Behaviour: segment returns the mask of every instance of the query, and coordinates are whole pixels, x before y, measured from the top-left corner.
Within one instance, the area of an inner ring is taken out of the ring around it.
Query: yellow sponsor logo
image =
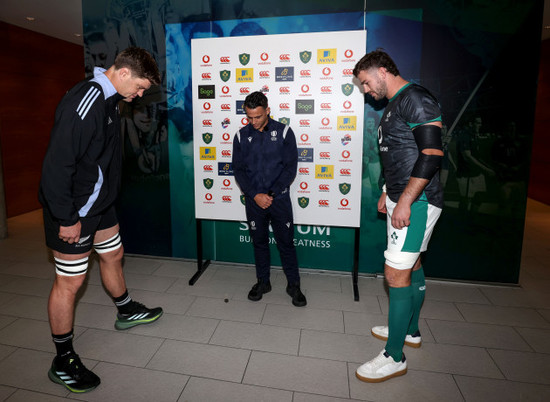
[[[338,116],[337,121],[337,130],[340,131],[355,131],[357,126],[357,117],[355,116]]]
[[[315,178],[318,179],[333,179],[334,177],[334,165],[315,165]]]
[[[317,64],[336,64],[337,58],[337,50],[338,49],[335,48],[331,49],[317,49]]]
[[[216,147],[200,147],[200,160],[216,160]]]
[[[249,83],[253,82],[253,68],[237,68],[236,71],[236,82],[239,83]]]

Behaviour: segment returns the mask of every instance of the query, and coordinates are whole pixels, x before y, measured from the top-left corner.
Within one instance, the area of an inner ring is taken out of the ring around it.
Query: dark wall
[[[57,104],[65,92],[73,85],[84,77],[84,47],[0,22],[1,61],[0,66],[0,135],[6,199],[7,215],[12,217],[41,207],[37,199],[38,184],[40,179],[41,163],[46,150]]]
[[[541,53],[535,119],[533,143],[529,186],[528,193],[529,197],[544,203],[550,205],[550,157],[548,156],[550,151],[550,138],[548,130],[550,126],[550,40],[546,40],[541,43]]]

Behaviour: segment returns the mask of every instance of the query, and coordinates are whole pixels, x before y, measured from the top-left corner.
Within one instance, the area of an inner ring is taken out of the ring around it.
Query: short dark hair
[[[353,73],[356,78],[360,71],[365,71],[371,68],[375,68],[384,67],[390,73],[396,76],[400,75],[399,71],[395,63],[391,58],[386,52],[379,48],[380,49],[368,53],[359,60],[353,69]]]
[[[268,105],[268,101],[267,97],[261,92],[258,91],[251,93],[246,97],[244,101],[243,108],[254,109],[261,106],[262,107],[266,109],[267,109]]]
[[[160,85],[160,73],[156,62],[149,52],[144,49],[137,47],[129,47],[117,55],[114,64],[116,70],[123,68],[127,68],[131,71],[133,76],[140,78],[149,80],[153,85]]]

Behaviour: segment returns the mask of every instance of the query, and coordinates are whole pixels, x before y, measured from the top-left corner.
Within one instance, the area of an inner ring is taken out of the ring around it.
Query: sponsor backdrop
[[[262,91],[268,97],[272,118],[289,125],[295,133],[298,149],[298,175],[290,188],[296,224],[356,227],[360,224],[362,151],[363,134],[363,95],[353,82],[352,68],[366,49],[366,31],[353,31],[204,39],[192,39],[193,118],[195,183],[195,209],[197,218],[246,221],[244,198],[232,174],[232,143],[236,131],[248,123],[243,107],[244,98],[251,92]]]

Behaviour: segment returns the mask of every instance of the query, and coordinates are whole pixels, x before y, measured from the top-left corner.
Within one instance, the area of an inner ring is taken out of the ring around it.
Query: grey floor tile
[[[207,343],[211,337],[219,322],[215,319],[177,315],[164,313],[162,317],[151,325],[139,325],[128,330],[129,333],[156,337],[170,339],[194,342],[203,343]]]
[[[92,328],[110,330],[114,330],[114,325],[116,320],[117,308],[112,304],[108,306],[80,302],[76,305],[74,321],[75,325],[88,328]]]
[[[257,281],[255,269],[250,267],[225,265],[215,264],[216,269],[211,279],[215,281],[222,281],[231,283],[244,284],[249,284],[250,287]]]
[[[135,289],[153,291],[160,292],[164,292],[172,286],[176,280],[175,278],[148,275],[128,273],[125,273],[125,277],[126,283],[128,289]]]
[[[80,356],[106,362],[116,363],[138,367],[144,367],[158,350],[163,341],[157,338],[118,332],[93,329],[88,329],[74,341],[75,349]]]
[[[525,328],[516,328],[516,329],[526,342],[532,347],[535,352],[540,353],[545,353],[550,354],[550,341],[549,343],[550,335],[550,330],[539,329]]]
[[[134,256],[125,255],[123,262],[123,268],[125,273],[141,274],[150,275],[156,271],[161,265],[161,260],[153,258],[138,257]]]
[[[550,400],[550,386],[524,383],[500,380],[460,376],[454,376],[457,383],[466,401],[477,402],[495,401],[504,402],[531,401],[546,401]]]
[[[211,345],[206,345],[180,341],[166,340],[147,366],[147,368],[189,375],[216,379],[234,382],[241,382],[250,355],[250,351]]]
[[[18,295],[6,303],[1,305],[0,306],[0,314],[17,317],[48,321],[47,306],[47,298],[43,297],[39,297]]]
[[[165,276],[170,277],[183,278],[188,281],[197,272],[198,268],[197,262],[193,261],[179,261],[163,260],[160,265],[153,274],[157,276]],[[216,271],[215,265],[209,265],[200,277],[198,281],[208,281]]]
[[[79,290],[77,300],[78,303],[84,303],[97,304],[105,306],[114,306],[114,303],[111,297],[108,293],[103,286],[90,284],[89,282],[85,282],[83,286]],[[133,291],[132,293],[130,296],[133,296]]]
[[[301,393],[295,392],[293,402],[348,402],[359,401],[355,399],[349,399],[337,398],[326,396],[310,394]]]
[[[415,401],[422,402],[427,401],[439,402],[443,401],[447,402],[463,400],[459,390],[454,381],[452,376],[448,374],[414,370],[409,365],[407,374],[381,383],[371,384],[358,380],[355,376],[356,365],[349,363],[350,389],[350,393],[351,397],[359,400],[378,401]]]
[[[358,289],[360,298],[363,296],[388,296],[387,286],[385,282],[384,278],[367,277],[358,277]],[[353,294],[352,281],[348,278],[341,278],[342,293]]]
[[[316,274],[308,274],[300,273],[300,284],[302,289],[309,291],[318,291],[335,292],[342,293],[341,276],[336,276]],[[283,283],[286,287],[286,278]]]
[[[0,344],[0,361],[8,356],[13,353],[16,349],[15,347],[9,346],[4,345]]]
[[[19,390],[12,389],[15,391],[9,398],[5,399],[5,402],[61,402],[68,400],[65,398],[59,397],[42,393],[24,390],[18,389]],[[1,392],[0,397],[1,399]]]
[[[291,300],[290,296],[286,292],[286,286],[279,284],[272,284],[272,289],[270,292],[263,295],[261,300],[259,303],[272,304],[291,305]],[[239,284],[235,289],[231,299],[236,300],[244,301],[248,301],[248,294],[252,287],[255,282],[247,284]],[[307,291],[303,290],[303,293],[307,296]]]
[[[300,342],[300,330],[293,328],[285,328],[274,326],[227,321],[221,321],[213,335],[210,344],[246,349],[293,355],[297,355]]]
[[[440,319],[460,321],[465,321],[459,310],[456,308],[455,303],[451,302],[432,300],[425,300],[420,313],[420,317],[426,319]],[[383,314],[387,315],[389,311],[389,298],[382,296],[378,296]]]
[[[9,284],[19,279],[20,279],[20,277],[15,275],[11,275],[5,274],[0,273],[0,287],[3,288],[7,286],[9,286]],[[1,264],[1,260],[0,262]]]
[[[257,303],[248,301],[244,302],[232,300],[225,302],[224,300],[204,297],[197,297],[186,313],[193,316],[212,318],[245,322],[260,323],[262,319],[266,305],[262,303]]]
[[[186,387],[181,397],[178,402],[225,402],[229,401],[250,402],[264,401],[267,402],[292,402],[292,393],[287,391],[273,389],[269,388],[246,385],[216,380],[202,378],[192,377]]]
[[[546,319],[546,321],[550,323],[550,309],[537,309],[537,311],[540,315]]]
[[[353,294],[310,290],[307,292],[308,306],[321,309],[337,310],[372,313],[381,313],[380,305],[377,297],[373,295],[361,295],[358,302],[354,301]]]
[[[474,322],[490,324],[496,324],[523,327],[546,328],[550,328],[550,323],[545,320],[542,316],[532,309],[515,307],[504,307],[483,305],[460,303],[456,306],[468,322]]]
[[[408,368],[414,370],[419,370],[451,374],[469,375],[474,376],[499,379],[503,377],[501,372],[489,354],[485,349],[475,347],[452,345],[448,345],[429,343],[424,343],[420,349],[408,348],[404,349],[408,362]]]
[[[383,342],[371,336],[362,336],[320,331],[302,330],[299,355],[302,356],[333,360],[362,363],[368,360],[381,351],[385,347]]]
[[[14,395],[18,391],[16,388],[0,385],[0,400],[3,401],[7,401],[9,397]],[[20,399],[14,399],[11,401],[16,401],[18,400],[23,402],[30,401],[29,399],[24,400]]]
[[[533,277],[543,279],[550,279],[550,271],[546,263],[545,264],[544,255],[539,256],[522,256],[521,267],[522,271],[525,271],[532,275]]]
[[[496,363],[507,379],[514,381],[542,384],[550,384],[550,377],[548,374],[550,371],[550,361],[547,355],[541,354],[523,352],[509,351],[489,349],[489,352]]]
[[[520,288],[487,287],[483,287],[481,290],[487,297],[493,305],[501,306],[524,307],[544,307],[550,305],[550,296],[547,292],[545,295],[539,295],[534,292],[530,292]]]
[[[44,279],[53,279],[55,275],[55,269],[53,265],[47,260],[42,261],[41,260],[34,262],[19,262],[15,264],[0,268],[0,272],[5,274],[28,277]]]
[[[244,376],[243,383],[281,389],[345,398],[349,397],[347,368],[346,363],[312,358],[290,356],[256,351],[252,353]]]
[[[19,277],[8,284],[0,286],[0,291],[17,294],[26,295],[48,297],[50,293],[53,283],[53,279],[44,279],[28,277]]]
[[[191,295],[212,298],[219,298],[221,299],[230,298],[231,296],[240,285],[235,283],[228,283],[221,281],[215,281],[213,280],[203,281],[201,277],[193,286],[188,285],[189,279],[179,278],[174,283],[166,292],[172,294],[178,294]]]
[[[94,368],[94,372],[101,378],[101,385],[92,392],[78,395],[78,399],[89,401],[116,402],[124,401],[141,402],[169,402],[176,401],[188,381],[189,377],[184,375],[132,367],[116,365],[108,363],[101,362]]]
[[[159,306],[162,307],[165,313],[178,314],[185,314],[190,306],[195,300],[195,296],[186,295],[170,294],[159,292],[153,292],[141,290],[133,290],[130,295],[132,299],[144,304],[150,308]]]
[[[426,300],[430,300],[452,302],[458,302],[482,304],[490,304],[490,302],[477,286],[464,284],[442,283],[428,280],[426,284],[426,294],[425,296]]]
[[[315,309],[309,307],[301,308],[292,306],[270,305],[268,304],[261,324],[295,328],[299,328],[319,330],[344,333],[343,319],[343,315],[341,311]]]
[[[17,319],[18,318],[14,317],[0,315],[0,330],[6,327]]]
[[[529,346],[515,330],[511,327],[497,325],[435,320],[426,320],[437,343],[461,345],[467,346],[488,347],[511,350],[532,351]]]

